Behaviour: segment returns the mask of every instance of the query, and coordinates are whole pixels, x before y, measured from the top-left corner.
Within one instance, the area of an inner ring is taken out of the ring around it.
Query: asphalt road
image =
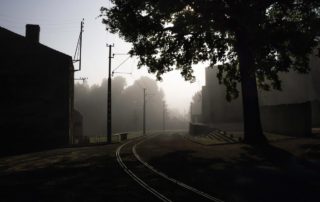
[[[318,193],[320,193],[319,150],[320,139],[306,139],[290,140],[274,143],[268,147],[260,148],[250,146],[239,143],[206,146],[189,140],[180,133],[161,133],[156,136],[152,136],[136,147],[136,151],[142,159],[155,168],[167,175],[224,201],[318,201]],[[124,172],[116,159],[116,151],[121,143],[102,146],[60,149],[4,158],[0,158],[0,201],[160,201],[146,190]],[[146,172],[136,172],[137,175],[156,188],[165,195],[173,190],[168,186],[157,186],[156,177],[146,178]],[[122,155],[125,164],[143,167],[132,157],[128,157],[128,151],[124,148]],[[173,201],[202,201],[199,199],[178,197]]]

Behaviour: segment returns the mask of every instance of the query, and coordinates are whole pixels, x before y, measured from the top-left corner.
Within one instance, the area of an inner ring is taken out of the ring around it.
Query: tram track
[[[116,153],[117,160],[122,169],[135,181],[143,188],[152,194],[160,200],[163,201],[206,201],[223,202],[223,201],[193,187],[175,179],[160,171],[155,168],[143,160],[137,152],[137,147],[152,137],[146,138],[145,137],[139,139],[130,141],[125,143],[121,145],[117,148]]]
[[[116,157],[118,162],[124,171],[135,181],[146,190],[153,194],[156,197],[162,201],[170,202],[171,200],[167,198],[151,187],[147,184],[140,178],[129,169],[124,163],[120,155],[120,150],[125,146],[130,143],[131,143],[131,141],[124,144],[123,144],[117,148],[116,153]]]

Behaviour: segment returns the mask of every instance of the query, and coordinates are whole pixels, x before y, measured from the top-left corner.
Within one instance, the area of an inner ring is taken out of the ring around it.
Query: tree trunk
[[[250,44],[249,39],[247,34],[241,33],[237,33],[237,42],[236,50],[238,55],[241,81],[242,94],[243,106],[244,130],[244,142],[251,144],[255,144],[266,143],[267,141],[263,133],[261,124],[260,113],[258,98],[258,94],[256,80],[254,63],[254,59],[252,51],[250,48]]]

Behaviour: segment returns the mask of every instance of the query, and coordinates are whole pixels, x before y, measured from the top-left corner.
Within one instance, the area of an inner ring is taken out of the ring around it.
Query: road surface
[[[295,139],[276,142],[267,148],[258,148],[238,143],[211,145],[200,144],[187,138],[183,133],[173,132],[167,132],[140,138],[117,144],[90,147],[70,148],[53,150],[4,158],[0,158],[0,201],[159,201],[163,200],[142,186],[127,173],[119,163],[117,152],[126,167],[149,187],[156,191],[170,201],[209,201],[213,199],[225,201],[317,201],[320,191],[319,158],[319,138],[309,139]],[[191,191],[181,186],[177,186],[150,170],[135,157],[134,151],[143,162],[169,178],[177,181],[196,191]]]

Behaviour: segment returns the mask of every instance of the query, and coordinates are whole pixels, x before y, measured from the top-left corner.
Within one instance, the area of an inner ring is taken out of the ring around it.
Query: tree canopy
[[[218,65],[219,71],[218,78],[227,88],[227,98],[230,99],[239,96],[236,87],[237,83],[240,79],[238,46],[239,37],[246,36],[246,44],[252,53],[254,61],[254,67],[251,71],[255,72],[258,84],[262,89],[269,90],[271,86],[275,89],[281,89],[281,83],[278,77],[278,72],[286,72],[291,69],[304,73],[309,71],[308,64],[309,60],[308,56],[317,44],[316,37],[319,32],[319,13],[320,1],[314,0],[226,0],[138,0],[133,1],[127,0],[111,0],[114,6],[110,8],[101,8],[102,15],[107,17],[103,20],[110,32],[118,34],[133,45],[130,53],[140,57],[139,66],[148,66],[150,72],[156,73],[158,79],[161,79],[161,75],[176,68],[180,70],[186,80],[194,80],[192,65],[205,61],[210,61],[210,66]]]
[[[139,67],[145,66],[160,79],[162,74],[175,68],[179,69],[186,80],[194,80],[192,65],[209,60],[211,67],[218,66],[218,76],[219,82],[226,86],[228,100],[238,97],[237,83],[241,82],[244,123],[244,140],[249,143],[266,142],[261,125],[257,86],[267,91],[271,88],[281,90],[281,83],[277,73],[292,70],[304,73],[309,72],[309,55],[317,45],[320,25],[320,0],[314,0],[133,0],[110,0],[114,5],[110,8],[101,8],[101,16],[104,16],[103,22],[111,33],[117,33],[128,42],[133,45],[129,54],[139,56]]]

